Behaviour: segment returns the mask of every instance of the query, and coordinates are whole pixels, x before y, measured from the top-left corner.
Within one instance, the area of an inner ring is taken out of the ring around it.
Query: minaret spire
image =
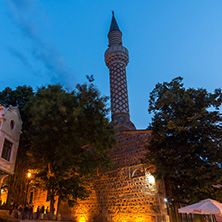
[[[129,110],[128,97],[127,85],[126,74],[126,67],[129,61],[128,50],[122,46],[122,34],[117,23],[113,11],[112,14],[112,19],[110,29],[108,35],[109,43],[108,48],[105,53],[105,60],[106,64],[109,69],[110,77],[110,84],[111,104],[112,120],[113,124],[121,130],[130,130],[135,129],[134,124],[130,120]]]
[[[115,30],[120,31],[120,30],[117,23],[114,15],[114,11],[112,11],[112,19],[110,28],[109,32],[114,31]]]

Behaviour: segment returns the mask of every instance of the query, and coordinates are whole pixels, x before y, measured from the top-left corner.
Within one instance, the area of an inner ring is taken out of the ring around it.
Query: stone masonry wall
[[[104,174],[99,174],[94,177],[90,188],[92,192],[89,198],[84,201],[79,201],[79,205],[72,209],[72,213],[78,222],[104,222],[109,221],[115,222],[119,221],[124,222],[143,222],[152,221],[156,222],[165,221],[166,210],[164,200],[164,189],[159,182],[152,183],[149,179],[154,169],[150,166],[141,165],[140,160],[146,151],[144,147],[149,131],[134,131],[126,131],[117,135],[118,144],[109,154],[115,164],[113,169]]]

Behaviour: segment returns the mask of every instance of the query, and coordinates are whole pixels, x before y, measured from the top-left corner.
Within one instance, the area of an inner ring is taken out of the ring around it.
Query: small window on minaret
[[[3,148],[2,155],[1,157],[6,160],[9,161],[10,161],[10,159],[12,147],[13,144],[9,141],[6,139],[5,139]]]

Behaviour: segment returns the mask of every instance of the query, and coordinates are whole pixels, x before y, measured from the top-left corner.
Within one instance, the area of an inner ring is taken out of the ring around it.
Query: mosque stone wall
[[[165,221],[166,209],[164,201],[164,187],[157,181],[154,182],[152,177],[153,169],[151,166],[141,165],[140,160],[146,151],[144,147],[149,131],[124,131],[116,136],[119,144],[108,154],[115,164],[113,169],[104,174],[98,174],[93,178],[93,182],[90,187],[92,193],[88,199],[83,201],[79,201],[79,203],[76,207],[72,209],[72,213],[78,222],[104,222],[108,221],[113,222],[141,222],[154,221],[156,222]]]

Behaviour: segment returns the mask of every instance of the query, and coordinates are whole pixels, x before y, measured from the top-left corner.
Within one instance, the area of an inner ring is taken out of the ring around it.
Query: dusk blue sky
[[[216,0],[91,0],[0,0],[0,7],[0,91],[7,87],[15,88],[20,85],[30,85],[35,89],[49,84],[60,83],[67,88],[74,89],[76,84],[86,82],[86,75],[94,75],[96,85],[103,95],[109,95],[109,72],[104,61],[104,53],[107,48],[108,42],[107,36],[111,21],[113,9],[119,27],[123,34],[123,44],[129,51],[129,63],[127,67],[127,75],[130,111],[131,119],[138,129],[145,129],[151,121],[151,115],[147,112],[149,94],[158,82],[169,81],[181,75],[184,79],[185,87],[206,88],[211,92],[216,88],[220,88],[222,81],[222,0]]]

